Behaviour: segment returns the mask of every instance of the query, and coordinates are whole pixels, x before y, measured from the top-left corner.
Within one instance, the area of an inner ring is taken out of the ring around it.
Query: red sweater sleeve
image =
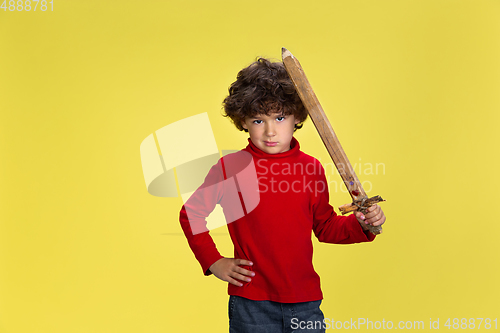
[[[212,264],[224,257],[219,253],[207,227],[207,223],[206,219],[214,209],[216,205],[221,199],[223,182],[224,178],[222,173],[220,161],[213,166],[206,177],[204,182],[192,195],[186,202],[181,209],[180,214],[180,223],[188,242],[188,243],[196,258],[199,262],[205,275],[211,275],[209,269]]]
[[[328,188],[323,168],[320,164],[319,182],[323,182],[326,186],[317,188],[325,189],[314,194],[313,209],[313,231],[320,242],[340,244],[348,244],[373,241],[376,236],[368,231],[364,231],[354,214],[347,216],[340,216],[336,214],[329,202],[329,197]]]

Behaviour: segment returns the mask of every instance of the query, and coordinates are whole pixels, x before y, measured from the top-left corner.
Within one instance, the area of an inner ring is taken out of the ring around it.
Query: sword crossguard
[[[344,215],[350,212],[357,211],[361,211],[359,212],[365,213],[367,208],[379,202],[386,201],[379,195],[369,198],[365,197],[359,200],[356,200],[349,204],[346,204],[339,207],[340,212]],[[368,225],[367,227],[369,231],[375,235],[382,233],[382,226],[372,226]]]

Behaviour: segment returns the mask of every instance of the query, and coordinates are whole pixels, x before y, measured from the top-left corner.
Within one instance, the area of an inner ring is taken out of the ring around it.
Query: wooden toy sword
[[[385,201],[379,196],[368,198],[334,131],[315,94],[298,60],[286,49],[282,47],[282,59],[287,72],[294,84],[299,96],[310,116],[320,136],[330,155],[354,202],[338,207],[342,214],[357,210],[365,213],[367,208],[378,202]],[[367,225],[369,231],[374,234],[380,234],[382,230],[381,226],[376,227]]]

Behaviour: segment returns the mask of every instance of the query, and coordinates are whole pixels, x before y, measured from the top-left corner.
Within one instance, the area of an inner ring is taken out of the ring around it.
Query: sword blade
[[[286,49],[282,47],[282,59],[289,76],[294,84],[298,94],[310,116],[344,183],[353,200],[353,203],[365,203],[368,199],[366,194],[334,131],[301,66],[298,60]],[[344,205],[341,210],[343,214],[348,211],[352,211],[358,208],[354,205]],[[369,230],[376,235],[381,232],[381,227],[371,227],[375,230]],[[369,203],[372,204],[382,200],[379,196],[380,200]]]
[[[367,196],[357,176],[342,147],[340,142],[333,129],[302,68],[298,60],[287,50],[283,47],[282,52],[283,62],[287,71],[295,86],[297,91],[317,130],[334,163],[348,190],[353,200],[361,200]]]

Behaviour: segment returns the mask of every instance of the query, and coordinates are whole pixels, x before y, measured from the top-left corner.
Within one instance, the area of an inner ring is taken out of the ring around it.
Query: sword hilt
[[[340,212],[344,215],[350,212],[359,211],[365,214],[367,208],[379,202],[386,201],[380,196],[379,195],[369,198],[366,197],[359,200],[356,200],[349,204],[346,204],[339,207]],[[370,231],[372,234],[377,235],[382,233],[382,226],[377,226],[365,225],[366,229]]]

